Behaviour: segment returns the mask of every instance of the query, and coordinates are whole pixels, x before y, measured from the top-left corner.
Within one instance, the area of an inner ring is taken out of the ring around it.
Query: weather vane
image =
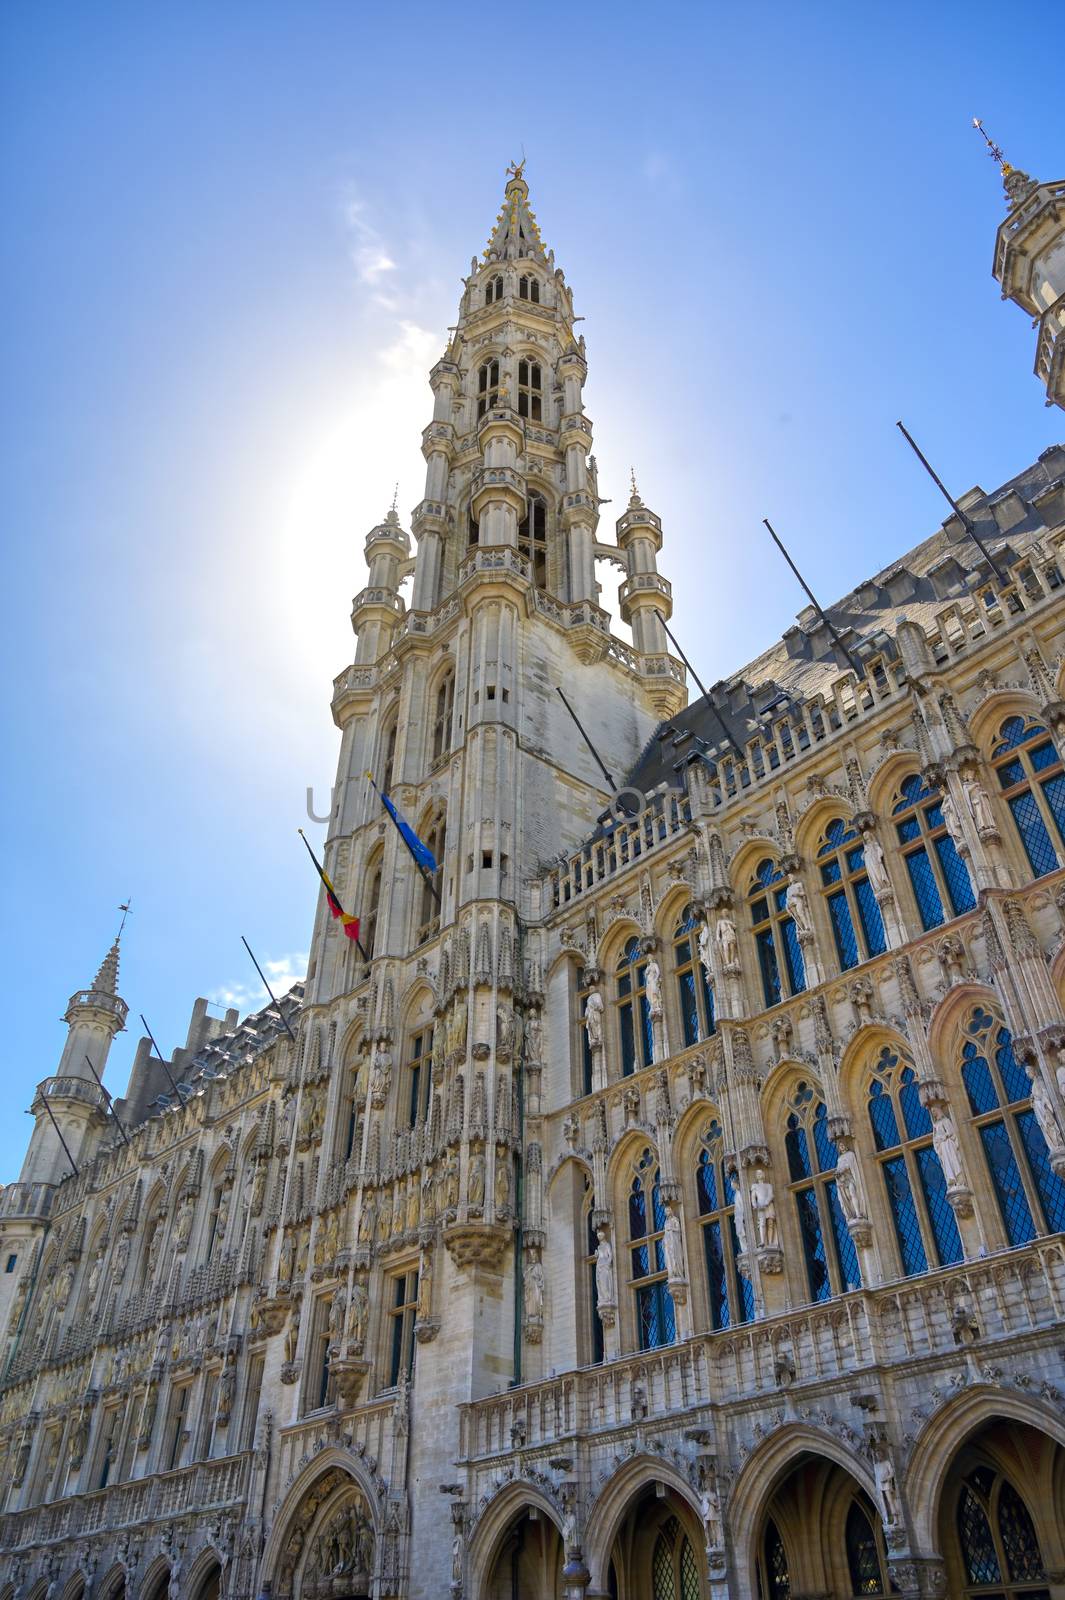
[[[131,914],[132,898],[130,895],[125,903],[120,904],[118,908],[122,914],[120,925],[117,937],[120,938],[122,933],[127,916]]]
[[[980,118],[975,117],[971,120],[973,127],[980,133],[986,144],[990,158],[1001,166],[1007,165],[1003,151],[996,145],[986,131]]]
[[[639,493],[635,477],[634,467],[630,466],[630,476],[631,494],[634,499],[638,499]]]
[[[398,514],[397,509],[399,484],[397,480],[394,488],[394,492],[391,507],[391,511]]]
[[[522,158],[520,162],[516,163],[512,161],[508,166],[506,170],[506,175],[515,179],[522,179],[526,160],[523,149]]]

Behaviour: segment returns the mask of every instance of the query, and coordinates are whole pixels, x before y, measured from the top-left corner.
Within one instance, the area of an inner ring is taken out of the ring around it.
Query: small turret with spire
[[[355,597],[351,616],[352,626],[357,635],[356,664],[372,664],[388,651],[406,609],[399,593],[399,585],[410,569],[410,537],[401,526],[397,507],[398,483],[394,491],[391,505],[383,521],[370,530],[365,542],[364,552],[369,571],[367,587]]]

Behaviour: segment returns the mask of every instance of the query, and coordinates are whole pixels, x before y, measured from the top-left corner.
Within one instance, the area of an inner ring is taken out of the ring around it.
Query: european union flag
[[[402,818],[388,795],[382,793],[380,797],[417,864],[433,876],[438,870],[437,862],[431,850],[419,837],[408,823]]]

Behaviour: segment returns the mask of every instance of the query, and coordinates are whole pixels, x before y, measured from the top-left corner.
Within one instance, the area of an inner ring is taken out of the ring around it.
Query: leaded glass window
[[[785,1545],[775,1522],[771,1518],[767,1524],[763,1542],[763,1587],[765,1600],[790,1600],[791,1594],[790,1569]]]
[[[819,1301],[860,1286],[861,1280],[856,1250],[846,1227],[834,1176],[839,1150],[829,1135],[826,1106],[812,1086],[801,1081],[790,1099],[786,1121],[785,1142],[789,1173],[789,1184],[795,1201],[811,1300]]]
[[[446,819],[441,810],[419,834],[437,862],[437,873],[433,876],[419,870],[421,882],[418,925],[416,931],[416,942],[421,943],[435,935],[440,927],[440,904],[437,897],[442,891],[444,858],[446,846]]]
[[[627,945],[616,967],[617,1003],[621,1050],[622,1074],[629,1075],[651,1064],[653,1060],[653,1037],[650,1010],[645,988],[647,959],[641,952],[639,940],[634,936]]]
[[[765,1003],[768,1008],[782,999],[806,990],[806,982],[803,958],[793,917],[787,914],[786,900],[789,884],[780,869],[769,857],[758,865],[749,887],[748,902],[759,961]]]
[[[883,1596],[889,1593],[879,1520],[864,1497],[854,1499],[850,1505],[845,1526],[846,1553],[852,1594],[856,1596]]]
[[[900,1053],[884,1045],[871,1072],[867,1094],[867,1108],[875,1146],[893,1222],[903,1274],[910,1275],[926,1271],[930,1265],[947,1265],[962,1259],[962,1250],[956,1220],[947,1200],[943,1172],[932,1145],[932,1123],[928,1112],[921,1104],[913,1065]]]
[[[433,1028],[427,1025],[413,1034],[408,1044],[408,1126],[413,1128],[417,1123],[426,1123],[431,1094],[433,1066]]]
[[[520,416],[533,420],[542,420],[542,370],[539,364],[523,358],[518,361],[518,410]]]
[[[818,853],[822,886],[831,923],[841,970],[846,970],[886,949],[886,939],[881,914],[865,869],[864,846],[856,830],[838,817],[830,822],[825,830]]]
[[[486,412],[497,405],[499,392],[499,364],[497,359],[493,359],[480,366],[478,377],[478,396],[477,413],[479,418],[485,416]]]
[[[975,899],[968,871],[957,850],[943,820],[940,794],[924,785],[920,776],[915,774],[902,781],[893,811],[897,833],[922,925],[926,930],[937,927],[950,917],[960,915],[974,907]]]
[[[985,1008],[977,1006],[968,1019],[961,1051],[961,1074],[974,1124],[979,1134],[1009,1243],[1016,1246],[1027,1242],[1039,1232],[1054,1232],[1065,1228],[1065,1182],[1053,1172],[1045,1140],[1031,1108],[1031,1086],[1027,1075],[1015,1057],[1011,1032]]]
[[[999,732],[999,741],[990,754],[1002,792],[1035,877],[1044,875],[1059,866],[1065,835],[1065,770],[1048,730],[1038,722],[1015,716],[1004,721]]]
[[[735,1190],[733,1177],[726,1169],[723,1157],[724,1140],[719,1122],[714,1117],[703,1131],[695,1163],[696,1194],[706,1266],[711,1327],[720,1329],[752,1320],[754,1315],[754,1294],[751,1282],[738,1271],[736,1261],[740,1252],[734,1219]]]
[[[450,752],[451,748],[455,678],[453,670],[449,669],[439,684],[436,692],[433,728],[432,759],[434,763]]]
[[[529,496],[526,511],[518,529],[518,544],[520,553],[529,561],[531,578],[536,587],[541,589],[546,587],[547,569],[547,507],[542,497],[534,493]],[[539,394],[536,395],[536,410],[531,414],[539,418]],[[524,397],[528,404],[528,396],[519,390],[519,407]],[[526,364],[522,362],[519,366],[519,373]],[[540,370],[537,366],[534,370],[538,376]],[[530,414],[523,410],[522,415]]]
[[[961,1487],[954,1518],[967,1596],[983,1595],[989,1600],[1041,1600],[1050,1592],[1044,1587],[1047,1575],[1031,1516],[1024,1501],[1007,1479],[987,1466],[980,1466],[970,1473]],[[996,1585],[993,1595],[988,1588]]]
[[[692,1547],[677,1518],[673,1515],[663,1524],[656,1539],[652,1557],[652,1600],[700,1600],[701,1588],[698,1567]]]
[[[660,1192],[660,1173],[651,1147],[645,1147],[636,1163],[629,1187],[628,1202],[630,1277],[634,1297],[638,1345],[643,1350],[673,1343],[676,1337],[676,1321],[674,1303],[667,1284],[663,1235],[666,1215]]]
[[[698,957],[697,938],[700,924],[692,908],[688,907],[675,929],[673,936],[673,957],[684,1046],[691,1046],[708,1037],[715,1031],[713,996],[703,967]]]

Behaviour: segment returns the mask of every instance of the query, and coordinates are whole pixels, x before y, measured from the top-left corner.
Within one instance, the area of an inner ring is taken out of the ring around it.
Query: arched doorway
[[[220,1600],[222,1575],[220,1564],[216,1560],[203,1575],[194,1583],[190,1596],[190,1600]]]
[[[864,1488],[842,1466],[812,1452],[804,1452],[791,1463],[776,1484],[762,1516],[757,1545],[757,1600],[789,1600],[796,1594],[814,1593],[837,1600],[891,1595],[885,1540],[880,1515]]]
[[[1065,1554],[1065,1450],[1035,1427],[998,1419],[969,1437],[958,1450],[945,1479],[939,1507],[939,1546],[946,1563],[948,1592],[962,1600],[1051,1600],[1047,1574],[1061,1568]]]
[[[320,1472],[301,1492],[278,1528],[279,1544],[271,1540],[265,1561],[267,1578],[272,1573],[273,1593],[282,1600],[369,1600],[373,1590],[377,1558],[377,1540],[372,1510],[359,1483],[342,1465],[333,1465]],[[215,1589],[194,1600],[216,1600],[220,1584]]]
[[[608,1591],[612,1600],[704,1600],[706,1563],[702,1534],[692,1508],[671,1488],[661,1483],[648,1485],[632,1502],[615,1534],[607,1574]]]
[[[509,1524],[500,1540],[487,1585],[483,1588],[483,1600],[560,1600],[562,1593],[563,1543],[555,1523],[535,1506],[526,1508]]]

